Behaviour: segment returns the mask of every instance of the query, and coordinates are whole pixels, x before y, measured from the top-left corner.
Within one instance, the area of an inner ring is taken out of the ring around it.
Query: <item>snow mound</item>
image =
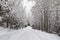
[[[28,26],[22,30],[28,30],[26,31],[31,30],[32,30],[32,27]]]
[[[50,34],[45,32],[42,32],[43,31],[35,30],[30,27],[29,25],[29,26],[23,29],[20,30],[8,31],[3,29],[2,30],[0,30],[0,40],[60,40],[60,37],[57,36],[57,35],[54,34]],[[0,29],[1,29],[1,28]],[[3,30],[3,31],[2,30]],[[6,31],[6,32],[5,32]]]

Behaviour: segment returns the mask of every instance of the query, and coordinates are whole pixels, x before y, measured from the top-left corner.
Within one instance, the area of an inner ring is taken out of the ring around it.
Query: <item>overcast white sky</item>
[[[22,1],[23,7],[24,9],[25,7],[25,12],[27,17],[30,16],[30,18],[32,13],[31,10],[34,5],[35,5],[35,1],[32,1],[24,0]]]

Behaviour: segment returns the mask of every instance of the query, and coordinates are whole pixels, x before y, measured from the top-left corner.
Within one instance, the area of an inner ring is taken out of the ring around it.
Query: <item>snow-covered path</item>
[[[60,40],[60,36],[59,38],[57,35],[47,33],[37,30],[32,29],[31,27],[29,27],[19,30],[15,30],[9,31],[11,30],[1,29],[0,32],[0,40]]]

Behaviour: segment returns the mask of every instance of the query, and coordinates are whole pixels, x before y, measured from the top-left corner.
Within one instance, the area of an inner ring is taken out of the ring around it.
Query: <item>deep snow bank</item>
[[[60,37],[56,36],[58,35],[51,34],[37,30],[32,29],[29,25],[28,27],[25,28],[20,30],[9,31],[5,29],[0,30],[0,40],[60,40]],[[0,27],[0,29],[1,29],[1,28]]]

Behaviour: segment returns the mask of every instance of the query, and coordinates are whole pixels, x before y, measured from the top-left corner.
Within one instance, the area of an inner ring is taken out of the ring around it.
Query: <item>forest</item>
[[[24,28],[29,22],[31,26],[34,30],[35,29],[45,31],[49,33],[58,33],[56,34],[60,33],[60,0],[31,0],[33,1],[33,4],[35,1],[35,4],[30,11],[31,11],[31,16],[28,16],[27,18],[26,14],[27,12],[25,12],[25,8],[23,8],[23,3],[22,2],[24,1],[20,0],[0,0],[0,26],[5,28],[14,29],[19,29]],[[28,0],[30,1],[32,1],[30,0]],[[28,13],[29,13],[30,12],[28,12]]]

